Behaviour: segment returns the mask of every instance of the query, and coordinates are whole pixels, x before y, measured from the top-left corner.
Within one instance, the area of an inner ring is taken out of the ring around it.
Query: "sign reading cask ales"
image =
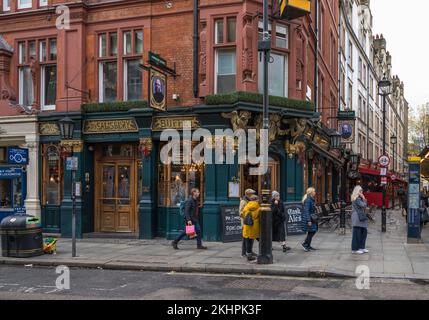
[[[284,205],[285,213],[287,218],[286,223],[286,227],[285,225],[287,235],[300,235],[306,233],[302,231],[303,223],[303,207],[302,203],[298,202],[293,202],[289,203],[285,203]]]
[[[241,219],[239,215],[239,206],[221,206],[222,232],[222,240],[224,243],[229,242],[237,242],[242,240],[242,230]]]

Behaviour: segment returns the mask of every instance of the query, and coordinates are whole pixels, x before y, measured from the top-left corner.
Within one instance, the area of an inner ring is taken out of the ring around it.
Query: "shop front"
[[[201,192],[200,217],[204,240],[219,241],[221,237],[221,219],[220,214],[222,206],[237,206],[246,188],[253,188],[260,194],[266,188],[279,191],[284,201],[299,201],[304,191],[304,152],[297,140],[303,133],[305,120],[313,116],[313,110],[297,110],[286,117],[281,115],[282,108],[273,106],[270,117],[269,148],[269,159],[268,170],[264,176],[250,176],[251,165],[238,163],[237,146],[234,142],[234,162],[230,164],[195,162],[188,163],[183,160],[183,125],[190,122],[192,135],[197,129],[205,129],[214,137],[215,129],[230,130],[258,128],[261,118],[260,107],[244,103],[239,105],[195,106],[192,113],[183,114],[181,107],[161,113],[149,108],[139,108],[121,112],[87,113],[68,113],[76,123],[74,140],[61,143],[56,122],[65,114],[48,114],[39,116],[40,126],[42,223],[45,230],[58,232],[65,236],[71,236],[71,173],[64,169],[65,148],[80,160],[76,177],[82,186],[82,196],[78,198],[76,207],[78,236],[104,235],[109,236],[115,235],[148,239],[159,237],[170,239],[175,238],[183,227],[183,219],[179,212],[179,203],[189,197],[192,188],[199,188]],[[163,141],[162,134],[167,129],[176,129],[180,138],[179,155],[171,153],[171,162],[162,161],[161,153],[168,141]],[[214,147],[205,152],[217,153]],[[196,139],[193,146],[201,142]],[[222,154],[226,158],[226,149]]]
[[[24,202],[26,198],[26,174],[24,170],[20,167],[0,166],[0,220],[6,217],[15,213],[25,213]]]

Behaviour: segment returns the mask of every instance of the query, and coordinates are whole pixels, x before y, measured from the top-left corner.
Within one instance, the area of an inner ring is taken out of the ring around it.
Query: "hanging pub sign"
[[[338,122],[338,131],[341,135],[342,143],[346,143],[351,144],[355,143],[355,133],[354,135],[355,129],[355,121],[353,120],[341,120],[339,121]]]
[[[150,107],[162,111],[166,111],[166,106],[167,98],[166,100],[167,87],[166,74],[150,68],[149,75],[149,101]]]

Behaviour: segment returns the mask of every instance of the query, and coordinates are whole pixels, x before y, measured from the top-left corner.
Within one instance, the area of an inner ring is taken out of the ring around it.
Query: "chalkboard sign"
[[[225,242],[235,242],[242,241],[242,229],[241,220],[239,214],[239,206],[221,206],[222,232],[222,240],[225,244]]]
[[[303,207],[302,203],[298,202],[294,202],[296,203],[285,203],[284,206],[286,215],[288,218],[286,225],[286,231],[287,235],[300,235],[305,233],[302,229],[302,221]]]

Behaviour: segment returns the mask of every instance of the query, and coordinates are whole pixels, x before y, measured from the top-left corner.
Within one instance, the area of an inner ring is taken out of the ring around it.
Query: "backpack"
[[[181,217],[184,217],[185,216],[185,212],[186,204],[187,200],[182,200],[179,205],[179,213]]]

